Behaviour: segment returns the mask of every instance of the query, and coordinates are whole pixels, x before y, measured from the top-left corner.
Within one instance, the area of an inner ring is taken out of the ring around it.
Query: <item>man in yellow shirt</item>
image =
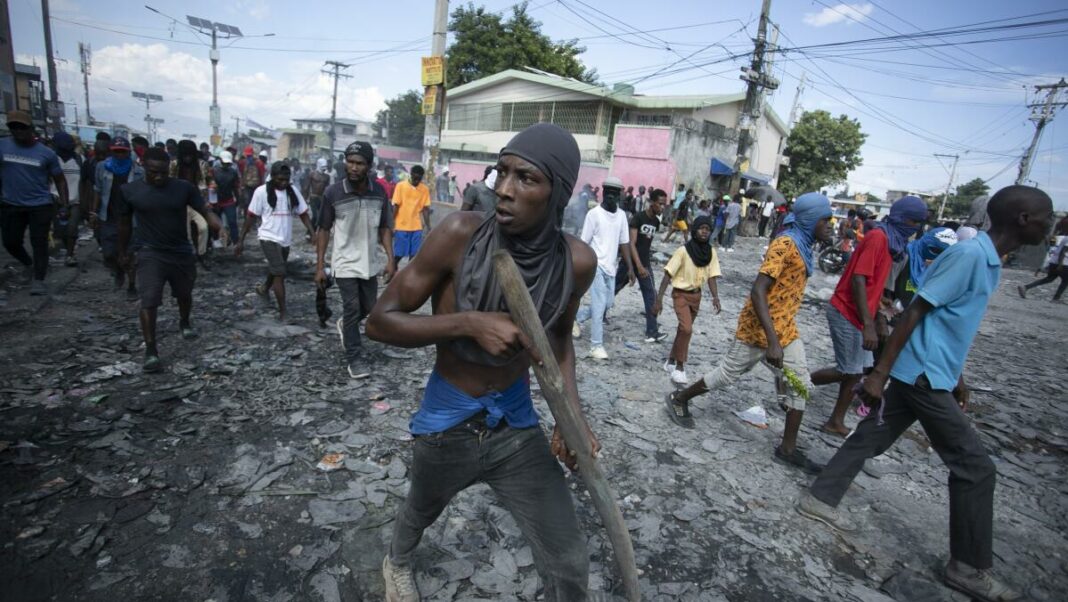
[[[668,395],[666,401],[670,418],[681,426],[692,428],[693,420],[689,412],[688,401],[698,395],[726,387],[762,361],[774,371],[782,371],[789,380],[798,383],[790,396],[781,398],[787,412],[783,438],[774,455],[776,461],[814,474],[822,469],[796,447],[796,439],[811,386],[803,343],[799,336],[795,318],[801,304],[806,283],[813,270],[812,251],[816,241],[828,241],[831,237],[830,218],[832,214],[830,203],[826,196],[814,192],[801,195],[794,204],[791,213],[784,222],[786,229],[771,242],[745,306],[739,316],[735,340],[712,373],[685,389]]]
[[[392,204],[394,213],[395,231],[393,242],[396,261],[398,265],[403,257],[413,258],[421,247],[424,230],[430,231],[430,191],[422,181],[425,171],[422,166],[416,165],[410,171],[410,180],[398,183],[393,191]]]
[[[701,288],[707,282],[717,315],[721,310],[716,281],[721,274],[716,252],[710,241],[711,223],[707,216],[702,216],[694,220],[691,239],[675,251],[665,268],[666,275],[662,278],[653,310],[654,315],[659,315],[662,309],[662,297],[669,283],[672,287],[672,303],[678,319],[677,331],[668,360],[664,368],[671,373],[671,381],[682,386],[688,384],[684,366],[688,358],[688,350],[694,324],[702,299]]]

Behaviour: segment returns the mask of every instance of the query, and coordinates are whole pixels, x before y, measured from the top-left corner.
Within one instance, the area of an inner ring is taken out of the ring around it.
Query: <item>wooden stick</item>
[[[585,482],[591,497],[608,533],[622,579],[627,600],[634,602],[640,601],[640,589],[632,542],[614,494],[591,451],[583,419],[568,400],[562,374],[528,290],[511,256],[504,249],[493,253],[493,266],[513,320],[529,338],[543,361],[543,365],[531,364],[544,396],[567,445],[575,454],[579,468],[579,474]]]

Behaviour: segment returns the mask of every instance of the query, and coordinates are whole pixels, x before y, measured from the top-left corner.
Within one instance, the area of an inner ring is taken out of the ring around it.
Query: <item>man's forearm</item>
[[[379,235],[380,243],[384,249],[387,257],[387,261],[391,264],[394,262],[393,243],[393,233],[391,229],[387,228],[379,228]]]
[[[634,274],[634,264],[630,255],[627,251],[628,251],[629,245],[620,245],[620,254],[623,258],[626,266],[628,270],[628,274]]]
[[[63,206],[69,205],[69,190],[67,185],[66,178],[62,175],[61,175],[54,178],[54,180],[60,201]]]
[[[330,229],[321,227],[318,232],[316,240],[316,263],[317,271],[324,269],[325,263],[325,254],[329,244],[330,234]]]
[[[402,311],[384,311],[367,322],[366,333],[368,337],[376,341],[403,348],[415,348],[444,343],[464,338],[471,338],[476,325],[478,312],[466,312],[426,315],[419,315]]]
[[[873,372],[882,376],[887,376],[900,353],[916,327],[932,307],[926,300],[917,295],[902,315],[898,323],[893,330],[880,356],[879,363],[873,368]]]
[[[664,294],[667,288],[670,284],[672,277],[670,273],[665,270],[658,288],[657,297],[657,301],[662,300]]]
[[[718,298],[718,287],[716,282],[717,278],[713,277],[708,279],[708,286],[710,293],[713,298]]]
[[[867,299],[866,284],[867,286],[867,277],[863,275],[853,275],[850,282],[852,295],[855,305],[862,324],[866,327],[873,324],[872,317],[869,310]]]

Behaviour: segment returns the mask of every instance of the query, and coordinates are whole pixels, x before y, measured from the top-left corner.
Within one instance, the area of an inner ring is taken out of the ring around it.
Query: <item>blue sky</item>
[[[869,138],[863,149],[864,165],[849,176],[850,190],[883,192],[888,188],[931,191],[944,189],[949,173],[933,153],[961,154],[957,183],[981,176],[996,188],[1014,181],[1017,159],[1034,131],[1026,104],[1035,100],[1025,87],[1055,82],[1068,72],[1068,24],[1055,24],[1039,29],[1024,29],[956,38],[928,38],[922,43],[938,47],[916,49],[917,42],[889,42],[868,54],[856,54],[856,49],[811,49],[806,54],[790,53],[777,60],[774,71],[783,84],[768,100],[785,120],[803,70],[811,82],[802,95],[802,107],[857,117]],[[147,3],[184,23],[186,14],[238,26],[247,37],[222,48],[219,91],[225,127],[232,131],[235,115],[277,127],[291,126],[290,118],[329,114],[331,79],[319,72],[324,60],[354,62],[339,93],[339,116],[372,117],[386,99],[419,85],[419,57],[429,52],[433,2],[429,0],[364,3],[334,1],[284,2],[261,0],[167,3]],[[716,93],[742,90],[738,67],[755,31],[760,2],[655,1],[531,0],[530,11],[548,35],[558,39],[580,38],[587,51],[580,58],[607,83],[636,82],[641,93]],[[151,112],[167,121],[161,132],[174,138],[186,133],[207,136],[212,72],[203,38],[144,7],[145,2],[52,0],[53,38],[59,62],[61,99],[84,108],[76,44],[87,41],[94,48],[90,98],[95,118],[143,124],[144,107],[129,97],[132,89],[161,94],[166,99]],[[990,25],[1068,18],[1063,2],[1048,0],[1000,3],[966,1],[858,0],[843,4],[825,0],[776,0],[771,19],[781,27],[780,47],[794,47],[861,39],[1036,15]],[[1059,207],[1068,210],[1068,176],[1062,170],[1068,150],[1068,115],[1062,115],[1046,128],[1030,179],[1049,192]],[[12,36],[19,61],[42,60],[41,8],[36,0],[11,0]],[[511,10],[509,0],[488,0],[481,4],[494,11]],[[998,39],[992,43],[945,45],[980,39]],[[601,9],[619,21],[596,14]]]

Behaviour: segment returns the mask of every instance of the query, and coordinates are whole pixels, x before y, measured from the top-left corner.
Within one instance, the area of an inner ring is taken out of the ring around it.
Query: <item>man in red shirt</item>
[[[885,222],[880,222],[863,238],[858,237],[858,243],[837,286],[827,310],[827,316],[835,357],[835,366],[812,372],[811,379],[815,386],[839,383],[839,392],[833,413],[823,427],[825,431],[846,436],[850,432],[843,422],[853,396],[852,391],[866,369],[874,365],[872,352],[879,345],[875,320],[884,288],[894,262],[904,260],[908,241],[927,219],[928,208],[922,200],[914,196],[907,196],[895,201]]]

